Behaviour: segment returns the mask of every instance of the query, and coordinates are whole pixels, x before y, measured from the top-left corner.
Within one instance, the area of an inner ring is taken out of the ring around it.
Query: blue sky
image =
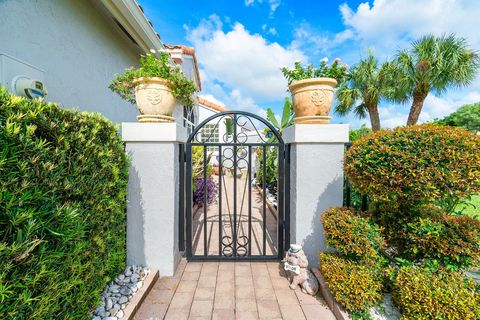
[[[139,0],[147,16],[153,23],[163,42],[169,44],[183,44],[195,47],[200,66],[203,89],[201,95],[224,104],[231,110],[245,110],[264,115],[266,107],[272,107],[276,113],[280,112],[284,97],[288,95],[286,83],[280,71],[280,66],[291,66],[297,58],[304,63],[318,64],[320,59],[327,57],[331,60],[339,56],[348,65],[353,65],[370,50],[382,61],[391,58],[397,50],[408,47],[411,41],[427,33],[440,34],[453,33],[465,38],[474,49],[480,49],[480,21],[480,2],[473,0],[384,0],[362,1],[228,0],[167,1],[149,0]],[[450,90],[442,97],[428,96],[420,120],[424,122],[447,115],[463,104],[480,101],[480,81],[478,77],[470,87],[459,90]],[[380,106],[380,115],[383,127],[393,127],[405,124],[410,105],[396,105],[383,101]],[[332,112],[333,122],[349,123],[355,128],[364,123],[369,123],[368,119],[361,120],[351,116],[342,118]]]

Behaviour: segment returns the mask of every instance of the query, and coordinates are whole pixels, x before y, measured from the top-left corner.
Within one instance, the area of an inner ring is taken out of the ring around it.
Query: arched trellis
[[[201,122],[191,133],[185,145],[185,178],[184,182],[185,190],[185,225],[185,242],[187,259],[192,260],[224,259],[229,260],[249,260],[282,259],[286,245],[284,241],[289,239],[289,228],[285,218],[288,214],[286,196],[285,169],[287,162],[284,142],[278,131],[266,120],[255,114],[242,111],[227,111],[218,113]],[[278,165],[276,185],[268,186],[266,181],[267,165],[267,152],[274,154]],[[217,187],[218,195],[214,203],[210,204],[209,184],[212,178]],[[277,200],[273,205],[267,201],[267,186],[276,192]],[[208,167],[213,158],[216,162],[216,176],[208,176]],[[200,194],[200,203],[201,207],[195,216],[193,196],[198,200]],[[204,154],[200,159],[191,159],[194,148]],[[272,138],[266,138],[262,131],[267,127]],[[263,176],[254,176],[261,171]],[[258,154],[260,159],[254,161]]]

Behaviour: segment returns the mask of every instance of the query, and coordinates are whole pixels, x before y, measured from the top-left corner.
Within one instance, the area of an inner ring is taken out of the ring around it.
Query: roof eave
[[[134,0],[100,0],[105,7],[112,15],[128,32],[135,40],[143,51],[147,52],[151,49],[158,51],[164,50],[164,46],[159,37],[140,8]]]

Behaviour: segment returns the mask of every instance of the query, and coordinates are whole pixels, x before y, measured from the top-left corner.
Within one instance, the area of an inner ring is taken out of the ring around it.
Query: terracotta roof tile
[[[195,53],[195,49],[192,47],[190,47],[182,45],[170,45],[164,44],[165,48],[170,49],[168,50],[180,49],[182,53],[182,54],[189,55],[193,57],[195,70],[196,75],[199,86],[199,92],[202,89],[200,75],[198,67],[198,65]],[[179,60],[174,62],[179,63]]]
[[[199,103],[212,109],[217,111],[222,112],[226,111],[228,110],[224,107],[214,103],[206,99],[199,96],[197,98]]]

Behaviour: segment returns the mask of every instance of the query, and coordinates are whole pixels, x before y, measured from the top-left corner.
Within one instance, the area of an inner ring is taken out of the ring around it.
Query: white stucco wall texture
[[[332,207],[341,207],[343,203],[343,194],[344,172],[343,168],[344,156],[344,143],[349,141],[348,135],[349,125],[340,124],[318,125],[309,124],[305,125],[295,125],[285,129],[283,133],[284,141],[291,145],[290,182],[290,234],[292,243],[302,244],[311,266],[318,266],[318,254],[327,249],[321,217],[324,211]]]
[[[109,17],[104,14],[90,0],[0,0],[0,52],[29,63],[45,71],[45,84],[49,93],[46,101],[58,102],[67,108],[74,108],[84,111],[100,112],[114,122],[135,121],[137,113],[135,106],[124,101],[107,88],[116,73],[120,73],[127,67],[137,64],[140,51],[113,23]]]

